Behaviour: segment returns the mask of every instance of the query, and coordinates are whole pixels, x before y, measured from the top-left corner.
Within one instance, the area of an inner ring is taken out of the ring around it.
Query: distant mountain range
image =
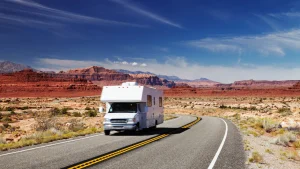
[[[160,75],[155,74],[151,72],[136,71],[132,71],[121,69],[112,70],[101,67],[94,66],[87,68],[79,69],[75,69],[64,72],[62,71],[58,73],[52,72],[45,72],[36,70],[27,65],[14,63],[9,61],[0,62],[0,73],[11,73],[21,71],[25,69],[30,69],[37,73],[43,74],[43,76],[47,76],[44,74],[51,74],[53,77],[64,80],[69,78],[76,79],[84,79],[90,81],[100,86],[107,85],[112,85],[119,84],[124,81],[136,81],[142,85],[161,86],[170,87],[179,86],[183,86],[187,85],[193,87],[207,87],[230,88],[270,88],[291,87],[296,84],[300,82],[300,80],[271,81],[263,80],[247,80],[237,81],[230,84],[223,84],[211,80],[206,78],[202,78],[191,80],[187,79],[183,79],[176,76]],[[36,80],[39,81],[39,79]]]
[[[182,79],[176,76],[160,75],[155,74],[150,72],[136,71],[132,71],[121,69],[115,69],[115,71],[128,74],[145,74],[157,76],[160,78],[161,78],[172,81],[177,82],[195,82],[208,81],[212,81],[206,78],[202,78],[191,80],[186,79]]]
[[[14,63],[9,61],[3,61],[5,62],[0,62],[0,73],[10,73],[23,70],[26,69],[32,69],[31,67],[26,65]]]

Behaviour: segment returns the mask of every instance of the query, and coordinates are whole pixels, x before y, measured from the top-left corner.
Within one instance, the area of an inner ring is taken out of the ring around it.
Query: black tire
[[[150,127],[150,129],[156,129],[157,125],[157,121],[156,121],[154,126]]]
[[[137,123],[136,127],[135,132],[139,132],[140,130],[139,123]]]
[[[110,135],[110,130],[104,130],[105,135]]]

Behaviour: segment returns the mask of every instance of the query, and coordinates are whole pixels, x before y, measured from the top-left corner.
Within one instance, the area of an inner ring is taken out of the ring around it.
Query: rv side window
[[[162,107],[162,97],[159,97],[159,107]]]
[[[152,106],[152,96],[151,95],[147,95],[147,106],[150,107]]]

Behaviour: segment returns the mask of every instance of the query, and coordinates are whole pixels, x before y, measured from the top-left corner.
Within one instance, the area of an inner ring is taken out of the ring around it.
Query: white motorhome
[[[150,87],[143,86],[139,86],[136,82],[126,82],[119,86],[104,86],[102,91],[101,100],[102,102],[106,102],[106,113],[104,117],[104,129],[105,135],[109,135],[111,131],[116,131],[133,130],[138,131],[147,128],[155,128],[159,124],[163,123],[164,119],[163,108],[163,91]],[[101,106],[98,111],[103,112],[103,108]]]

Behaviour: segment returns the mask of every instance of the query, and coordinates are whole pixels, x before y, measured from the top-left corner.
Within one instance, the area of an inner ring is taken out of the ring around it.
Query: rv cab
[[[126,82],[119,86],[104,86],[101,97],[101,101],[106,103],[106,106],[104,120],[104,129],[105,135],[109,135],[111,131],[117,131],[132,130],[137,131],[148,128],[155,128],[159,124],[163,123],[164,118],[163,111],[163,92],[152,87],[140,86],[135,82]],[[99,112],[103,111],[103,108],[99,107]]]

